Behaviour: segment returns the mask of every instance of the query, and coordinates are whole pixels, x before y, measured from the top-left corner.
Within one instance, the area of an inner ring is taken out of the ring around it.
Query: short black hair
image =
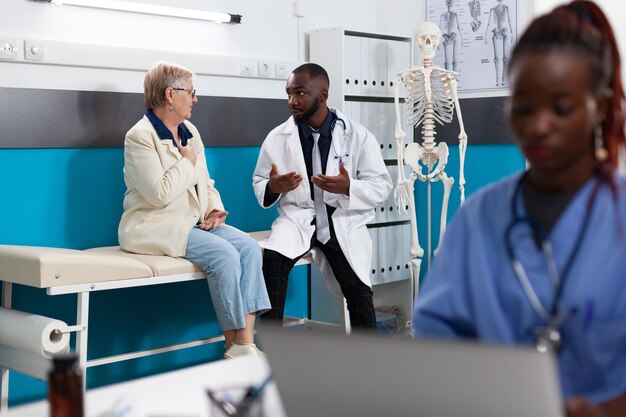
[[[326,70],[321,66],[317,64],[313,63],[306,63],[299,66],[292,71],[292,74],[296,74],[305,72],[309,74],[311,78],[322,79],[329,87],[330,83],[328,74]]]

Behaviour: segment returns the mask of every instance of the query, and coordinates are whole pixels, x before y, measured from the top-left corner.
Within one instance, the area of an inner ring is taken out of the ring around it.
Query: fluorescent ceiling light
[[[180,8],[148,4],[117,0],[36,0],[34,1],[50,3],[57,5],[68,5],[115,10],[149,14],[184,18],[217,22],[238,24],[241,23],[241,15]]]

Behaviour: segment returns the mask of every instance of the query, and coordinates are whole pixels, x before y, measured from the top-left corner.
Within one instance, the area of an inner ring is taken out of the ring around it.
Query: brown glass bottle
[[[82,371],[78,364],[78,358],[76,354],[71,353],[55,356],[52,361],[54,365],[48,374],[48,395],[50,410],[50,417],[84,417],[84,409],[83,378]]]

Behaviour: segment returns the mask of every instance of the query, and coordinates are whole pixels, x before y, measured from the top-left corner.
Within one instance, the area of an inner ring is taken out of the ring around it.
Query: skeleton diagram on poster
[[[518,16],[518,0],[426,0],[426,14],[427,20],[439,25],[442,33],[441,43],[434,60],[434,64],[456,72],[460,91],[486,90],[507,87],[508,83],[506,76],[506,67],[511,50],[517,38]]]

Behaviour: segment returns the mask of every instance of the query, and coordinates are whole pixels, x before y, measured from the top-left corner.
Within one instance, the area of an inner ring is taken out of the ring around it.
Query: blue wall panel
[[[0,149],[0,244],[55,246],[78,249],[117,244],[117,225],[122,212],[122,202],[125,189],[123,181],[123,150],[119,148],[103,149]],[[92,293],[90,314],[93,326],[90,332],[89,352],[91,358],[110,355],[130,350],[142,349],[218,335],[219,331],[205,281]],[[259,149],[255,147],[207,148],[206,153],[208,166],[229,212],[228,223],[245,231],[267,230],[276,215],[276,208],[264,209],[258,206],[251,187],[251,179]],[[223,352],[221,344],[197,348],[93,368],[88,371],[88,387],[95,387],[220,358]],[[523,159],[515,147],[510,145],[469,146],[466,160],[467,196],[485,184],[524,168]],[[50,297],[42,290],[20,286],[14,286],[14,308],[62,319],[70,324],[75,322],[75,296],[69,295]],[[294,316],[306,316],[308,309],[307,266],[294,268],[290,282],[286,314]],[[10,405],[46,397],[46,383],[12,372],[10,382]],[[450,200],[449,219],[459,206],[458,177],[458,150],[452,146],[447,172],[456,179]],[[420,240],[426,248],[426,184],[416,184]],[[433,219],[439,219],[442,190],[441,183],[432,185]],[[439,227],[433,227],[435,245]]]
[[[0,233],[0,243],[12,244],[56,246],[80,249],[90,247],[117,244],[117,223],[122,211],[121,203],[124,191],[122,168],[123,164],[123,151],[119,149],[68,149],[54,150],[44,149],[40,150],[0,150],[0,188],[2,195],[1,213],[4,220]]]
[[[473,192],[490,183],[513,173],[524,169],[525,164],[524,159],[516,146],[512,145],[485,145],[473,146],[469,145],[466,152],[465,167],[465,177],[466,181],[465,192],[466,199],[470,197]],[[427,255],[427,232],[428,184],[415,181],[415,197],[417,212],[418,231],[420,244],[424,250],[424,256],[420,276],[423,278],[428,268]],[[450,146],[450,154],[448,163],[445,171],[449,176],[454,178],[455,182],[452,186],[447,215],[448,223],[460,206],[459,175],[459,155],[457,146]],[[439,239],[441,207],[443,196],[443,186],[441,182],[431,184],[432,252],[437,247]]]
[[[122,202],[125,189],[123,181],[123,149],[93,149],[0,149],[0,244],[48,246],[82,249],[98,246],[117,245],[117,225],[122,212]],[[90,330],[89,348],[90,358],[112,355],[130,350],[141,350],[220,334],[205,280],[167,285],[92,293],[90,315],[93,326]],[[258,205],[252,191],[251,180],[259,149],[255,147],[231,148],[206,148],[207,163],[229,213],[228,223],[245,231],[268,230],[276,214],[276,208],[263,209]],[[223,353],[221,343],[88,369],[88,387],[95,387],[220,358]],[[76,297],[72,295],[50,297],[42,290],[16,285],[14,289],[13,308],[62,319],[69,324],[75,324]],[[303,266],[293,270],[288,294],[287,313],[296,316],[306,315],[308,310],[307,267]],[[14,405],[44,397],[46,393],[46,384],[12,371],[10,381],[10,405]]]

